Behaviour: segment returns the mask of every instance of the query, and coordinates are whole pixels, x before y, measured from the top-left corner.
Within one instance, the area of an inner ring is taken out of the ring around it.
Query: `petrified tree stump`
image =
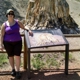
[[[53,28],[57,27],[63,29],[67,28],[72,29],[70,28],[74,29],[72,28],[78,28],[78,26],[77,25],[71,17],[69,13],[69,6],[67,2],[65,1],[67,0],[29,0],[28,3],[27,11],[26,15],[26,19],[25,24],[26,25],[33,30],[36,29],[42,29]],[[62,26],[65,25],[64,27]]]

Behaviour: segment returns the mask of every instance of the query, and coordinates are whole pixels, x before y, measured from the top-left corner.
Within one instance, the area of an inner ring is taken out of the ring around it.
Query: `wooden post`
[[[25,35],[24,37],[24,53],[23,54],[24,58],[23,59],[24,63],[23,66],[24,64],[23,68],[26,69],[27,69],[27,48],[25,40]]]
[[[68,75],[68,70],[69,58],[69,44],[66,45],[66,49],[65,52],[66,50],[65,57],[65,74]]]

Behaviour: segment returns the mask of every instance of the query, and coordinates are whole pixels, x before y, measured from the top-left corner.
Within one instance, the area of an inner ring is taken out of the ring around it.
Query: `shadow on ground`
[[[46,71],[37,72],[36,70],[33,74],[32,72],[32,76],[31,80],[80,80],[79,74],[78,74],[80,71],[80,69],[76,69],[72,70],[74,69],[70,70],[69,69],[69,74],[67,75],[64,74],[64,70],[62,69],[58,70],[54,70]]]
[[[61,70],[51,70],[37,71],[31,71],[31,79],[29,79],[29,80],[80,80],[80,75],[79,77],[80,71],[80,69],[69,69],[69,74],[67,75],[64,74],[64,69],[59,69]],[[10,72],[6,71],[2,72],[0,72],[0,80],[18,80],[14,78],[15,77],[10,76]],[[28,80],[28,77],[27,79],[27,71],[22,71],[21,74],[22,74],[22,78],[19,80]],[[5,73],[5,74],[4,75],[4,73]]]

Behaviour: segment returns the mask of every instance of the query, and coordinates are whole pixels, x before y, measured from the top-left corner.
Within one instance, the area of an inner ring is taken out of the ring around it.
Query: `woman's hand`
[[[28,31],[30,36],[33,36],[33,32],[30,30]]]
[[[4,47],[1,43],[0,48],[0,50],[3,51],[4,49]]]

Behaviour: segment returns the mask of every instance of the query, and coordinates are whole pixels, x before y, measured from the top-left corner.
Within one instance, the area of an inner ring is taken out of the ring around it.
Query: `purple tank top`
[[[18,23],[15,19],[15,24],[11,26],[7,26],[6,21],[5,24],[5,34],[3,40],[6,41],[13,42],[22,40],[19,32],[19,30],[20,28]]]

